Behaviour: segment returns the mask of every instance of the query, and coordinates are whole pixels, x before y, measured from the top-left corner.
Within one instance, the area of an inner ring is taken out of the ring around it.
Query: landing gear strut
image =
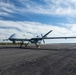
[[[24,42],[23,40],[21,44],[20,43],[20,48],[21,48]]]
[[[27,47],[29,43],[30,42],[26,43],[25,42],[25,47]]]
[[[40,48],[40,44],[39,46],[36,42],[35,44],[37,48]]]

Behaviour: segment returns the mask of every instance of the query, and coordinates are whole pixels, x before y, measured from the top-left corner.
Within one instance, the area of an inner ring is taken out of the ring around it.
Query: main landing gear
[[[36,47],[39,48],[40,48],[40,44],[35,43]],[[24,43],[23,40],[21,44],[20,45],[20,49]],[[27,47],[29,43],[30,42],[26,43],[25,42],[25,47]]]

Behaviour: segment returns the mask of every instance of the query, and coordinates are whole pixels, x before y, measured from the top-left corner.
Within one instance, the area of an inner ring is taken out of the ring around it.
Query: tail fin
[[[46,37],[51,31],[52,33],[52,30],[50,31],[43,36],[44,37]]]

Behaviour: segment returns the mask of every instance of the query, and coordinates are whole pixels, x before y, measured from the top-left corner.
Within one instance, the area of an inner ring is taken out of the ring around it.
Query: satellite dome
[[[13,39],[25,39],[25,35],[21,34],[13,34],[8,38]]]

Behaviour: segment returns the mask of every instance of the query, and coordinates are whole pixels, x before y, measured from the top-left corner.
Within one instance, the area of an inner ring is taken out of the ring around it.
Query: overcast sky
[[[48,37],[59,36],[59,37],[62,36],[76,36],[76,0],[63,0],[65,1],[61,0],[0,0],[0,42],[3,39],[7,38],[14,33],[15,33],[19,35],[24,34],[26,39],[26,37],[32,37],[34,36],[35,38],[38,34],[40,36],[41,32],[44,35],[46,33],[50,30],[54,30],[53,31],[52,33],[48,35]],[[58,43],[57,42],[63,43],[64,42],[71,42],[75,43],[76,41],[76,39],[70,40],[66,40],[62,39],[64,40],[49,40],[50,43],[54,42]]]

